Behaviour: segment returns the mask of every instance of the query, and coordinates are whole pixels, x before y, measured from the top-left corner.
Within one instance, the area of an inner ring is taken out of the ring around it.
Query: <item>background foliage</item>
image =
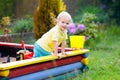
[[[0,0],[0,18],[4,16],[15,16],[13,14],[15,3],[16,0]]]
[[[120,21],[120,13],[119,9],[120,5],[120,0],[83,0],[85,1],[82,0],[78,1],[77,7],[78,5],[78,10],[76,11],[76,15],[82,15],[78,17],[79,16],[74,16],[76,17],[75,20],[75,21],[82,18],[80,17],[85,13],[87,12],[96,14],[97,18],[98,17],[97,21],[98,19],[99,23],[105,24],[109,26],[109,25],[114,24],[115,24],[119,25],[120,23],[119,19]]]
[[[119,9],[120,5],[120,0],[100,0],[100,5],[101,9],[105,11],[108,15],[110,18],[108,22],[111,22],[111,18],[112,20],[113,18],[112,23],[115,23],[120,24],[120,13]]]

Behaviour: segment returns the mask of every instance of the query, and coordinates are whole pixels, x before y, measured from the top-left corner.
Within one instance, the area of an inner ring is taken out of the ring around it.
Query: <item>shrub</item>
[[[19,20],[18,20],[13,23],[13,24],[12,30],[13,28],[12,32],[14,33],[17,33],[30,32],[33,30],[33,20],[31,19],[21,19]]]
[[[97,36],[97,31],[98,33],[97,29],[98,31],[98,26],[95,22],[94,20],[98,17],[94,14],[90,13],[85,13],[82,18],[80,22],[81,23],[85,25],[86,26],[85,31],[84,30],[82,34],[88,36],[90,38],[96,38]]]
[[[0,24],[4,27],[6,27],[10,25],[10,17],[8,16],[4,17],[2,17]]]
[[[82,35],[86,36],[90,38],[96,38],[97,36],[98,29],[98,25],[96,24],[94,20],[97,18],[95,15],[96,14],[86,13],[82,16],[82,18],[79,23],[79,25],[77,22],[77,26],[76,28],[76,24],[72,24],[69,26],[69,30],[70,34],[71,36],[71,34]]]

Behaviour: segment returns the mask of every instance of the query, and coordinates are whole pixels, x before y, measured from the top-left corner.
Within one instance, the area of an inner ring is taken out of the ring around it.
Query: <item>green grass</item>
[[[101,41],[99,41],[95,42],[95,44],[96,48],[92,49],[92,47],[90,50],[89,63],[88,67],[89,65],[89,71],[78,76],[71,80],[120,80],[119,75],[120,77],[120,28],[112,27],[101,33],[102,34],[100,38],[101,38]],[[93,45],[89,46],[90,47]]]

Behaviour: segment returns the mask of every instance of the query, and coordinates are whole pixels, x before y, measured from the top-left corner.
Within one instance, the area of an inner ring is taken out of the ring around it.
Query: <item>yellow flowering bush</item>
[[[4,17],[3,16],[1,20],[1,24],[4,28],[5,25],[5,27],[10,25],[10,17],[8,16]]]
[[[11,21],[9,16],[4,16],[6,17],[2,17],[2,19],[0,21],[0,27],[2,31],[3,34],[7,34],[11,32],[11,30],[6,27],[10,26],[10,21]]]

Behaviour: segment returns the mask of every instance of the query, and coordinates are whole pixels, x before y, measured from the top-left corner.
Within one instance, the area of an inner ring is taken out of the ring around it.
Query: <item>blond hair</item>
[[[72,19],[71,15],[67,12],[66,11],[62,11],[64,12],[59,13],[57,17],[57,21],[58,20],[62,17],[66,17],[71,21],[69,22],[73,22]]]

